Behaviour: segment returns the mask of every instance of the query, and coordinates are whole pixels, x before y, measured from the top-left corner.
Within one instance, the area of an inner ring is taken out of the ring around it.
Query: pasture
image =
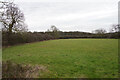
[[[5,61],[9,60],[16,63],[24,64],[29,65],[27,64],[36,65],[41,65],[45,67],[47,71],[42,71],[44,72],[39,74],[43,74],[39,76],[43,78],[117,78],[118,76],[118,40],[116,39],[61,39],[57,40],[53,40],[40,42],[30,43],[21,45],[11,46],[13,47],[4,48],[2,54],[3,61]]]

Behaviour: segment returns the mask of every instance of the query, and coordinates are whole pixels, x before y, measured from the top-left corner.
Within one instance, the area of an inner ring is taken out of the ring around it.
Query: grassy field
[[[54,40],[39,42],[27,44],[16,46],[11,47],[3,49],[3,61],[10,60],[16,63],[28,64],[35,65],[42,65],[46,67],[47,71],[39,74],[43,74],[40,77],[62,78],[117,78],[118,76],[118,40],[116,39],[62,39],[60,40]]]

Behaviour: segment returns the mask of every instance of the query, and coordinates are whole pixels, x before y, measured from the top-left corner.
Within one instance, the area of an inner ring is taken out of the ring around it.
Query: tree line
[[[2,34],[2,40],[3,40],[2,42],[3,46],[14,45],[24,43],[28,43],[40,41],[50,40],[57,39],[67,39],[82,38],[111,38],[116,39],[120,38],[119,32],[104,33],[97,30],[99,32],[93,33],[83,32],[75,31],[67,32],[63,32],[59,30],[58,29],[57,31],[55,26],[52,26],[50,27],[54,29],[52,30],[51,30],[44,32],[29,32],[17,33],[13,32],[10,36],[10,39],[8,39],[8,33],[3,31]]]
[[[2,30],[2,44],[3,46],[14,45],[24,43],[28,43],[32,42],[48,40],[55,39],[62,39],[79,38],[117,38],[117,40],[120,36],[119,34],[120,26],[118,25],[113,25],[110,32],[106,33],[108,32],[104,29],[98,29],[93,31],[92,33],[84,32],[75,31],[71,32],[72,31],[68,32],[64,32],[59,30],[56,26],[52,25],[50,29],[49,29],[45,32],[32,32],[28,31],[27,24],[25,24],[25,18],[23,13],[19,8],[17,5],[12,2],[0,2],[0,24],[2,28],[3,29],[0,29],[1,32]]]

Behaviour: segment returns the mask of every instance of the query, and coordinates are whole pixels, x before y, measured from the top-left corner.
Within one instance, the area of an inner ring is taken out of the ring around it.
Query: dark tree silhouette
[[[27,25],[23,22],[25,21],[24,16],[24,15],[18,7],[17,5],[12,2],[0,2],[1,3],[0,10],[0,22],[1,22],[3,26],[3,30],[8,32],[10,34],[13,32],[22,32],[27,30]]]

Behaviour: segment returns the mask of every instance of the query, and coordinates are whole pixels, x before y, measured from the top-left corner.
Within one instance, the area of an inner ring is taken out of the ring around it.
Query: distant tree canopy
[[[23,22],[25,21],[24,16],[24,15],[18,7],[17,5],[12,2],[0,2],[0,22],[2,23],[3,29],[2,27],[3,31],[9,32],[7,33],[11,34],[13,32],[22,32],[27,31],[27,25]]]

